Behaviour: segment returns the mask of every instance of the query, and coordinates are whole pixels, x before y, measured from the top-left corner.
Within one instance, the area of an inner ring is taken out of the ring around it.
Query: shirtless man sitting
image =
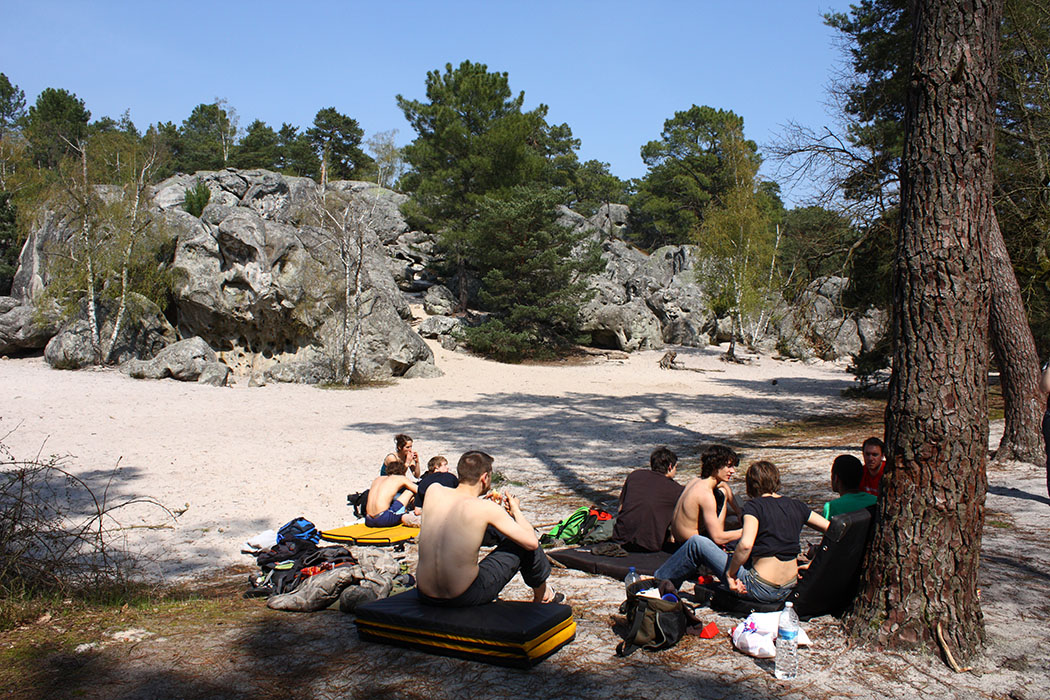
[[[493,458],[479,450],[462,454],[457,466],[459,484],[454,490],[435,483],[428,490],[423,509],[423,522],[418,545],[417,587],[421,601],[429,604],[452,607],[481,605],[494,600],[519,570],[525,582],[533,591],[533,602],[560,602],[564,596],[555,593],[547,584],[551,564],[540,547],[534,528],[521,512],[519,500],[512,496],[499,496],[489,499],[481,499],[491,488]],[[502,542],[479,563],[478,555],[485,532],[491,524],[503,536]]]
[[[740,517],[740,510],[729,485],[740,459],[733,450],[721,445],[713,445],[701,455],[701,472],[699,477],[691,480],[686,486],[676,505],[671,525],[672,535],[676,543],[683,543],[702,533],[720,547],[741,538],[741,529],[725,530],[725,517],[730,509]]]
[[[404,462],[399,460],[387,466],[387,474],[376,478],[371,484],[366,505],[365,525],[369,527],[391,527],[402,524],[418,527],[418,520],[410,513],[406,513],[407,505],[417,489],[416,484],[406,476],[407,468]]]

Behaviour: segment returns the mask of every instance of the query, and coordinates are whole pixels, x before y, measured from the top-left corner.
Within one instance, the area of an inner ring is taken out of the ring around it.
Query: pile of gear
[[[396,589],[404,589],[414,585],[411,574],[401,572],[401,566],[389,552],[374,548],[358,548],[354,550],[342,545],[318,546],[320,535],[313,523],[300,516],[275,531],[266,531],[249,540],[244,552],[254,556],[259,567],[259,573],[251,575],[245,597],[267,597],[267,607],[278,610],[301,612],[313,612],[325,609],[338,600],[341,612],[353,613],[360,604],[388,596]]]

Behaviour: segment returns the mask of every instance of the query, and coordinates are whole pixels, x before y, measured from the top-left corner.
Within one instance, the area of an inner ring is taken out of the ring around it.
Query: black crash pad
[[[570,605],[509,601],[498,601],[479,606],[460,608],[450,608],[428,605],[420,600],[415,588],[395,596],[370,602],[357,608],[355,623],[361,640],[380,642],[428,652],[506,666],[528,668],[548,657],[574,639],[576,626]]]
[[[593,574],[599,574],[623,581],[630,567],[634,566],[638,575],[651,576],[671,555],[667,552],[638,553],[632,552],[624,557],[599,556],[591,553],[591,545],[576,548],[548,551],[548,557],[570,568]]]

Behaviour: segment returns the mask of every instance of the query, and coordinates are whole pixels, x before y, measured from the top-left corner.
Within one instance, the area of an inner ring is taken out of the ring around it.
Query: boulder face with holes
[[[173,265],[179,334],[183,337],[199,336],[218,352],[219,358],[239,374],[266,376],[277,381],[334,381],[346,372],[369,379],[397,376],[428,376],[436,373],[430,349],[406,322],[411,312],[394,276],[383,240],[396,241],[409,230],[397,208],[405,197],[365,182],[337,182],[328,184],[335,203],[322,204],[320,187],[306,178],[288,178],[266,171],[228,171],[170,178],[157,186],[156,198],[178,237]],[[199,219],[183,211],[177,193],[200,180],[213,194]]]

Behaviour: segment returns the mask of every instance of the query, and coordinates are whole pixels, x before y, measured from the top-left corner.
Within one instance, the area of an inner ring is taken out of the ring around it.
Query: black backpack
[[[370,489],[358,493],[348,494],[347,499],[347,505],[353,508],[354,517],[359,518],[365,517],[368,497]]]
[[[617,656],[626,657],[639,648],[655,651],[672,647],[684,636],[689,627],[701,624],[692,611],[677,596],[677,590],[669,581],[649,578],[636,581],[627,590],[627,597],[620,607],[620,612],[627,615],[628,631],[616,650]],[[643,591],[655,587],[662,594],[673,593],[677,599],[673,601],[638,594]]]

